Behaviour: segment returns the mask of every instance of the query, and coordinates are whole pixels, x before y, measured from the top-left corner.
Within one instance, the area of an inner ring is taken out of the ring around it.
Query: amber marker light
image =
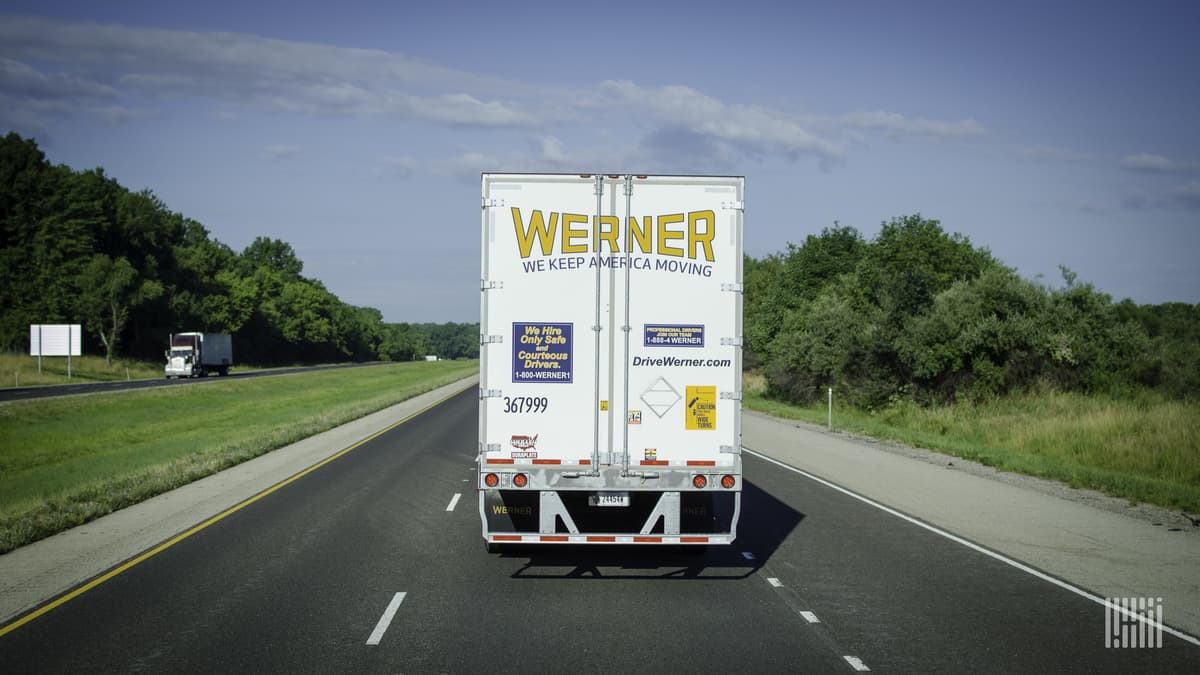
[[[694,487],[701,489],[707,487],[707,478],[703,475],[695,475],[692,482]]]
[[[496,487],[499,482],[499,478],[497,474],[493,473],[490,473],[485,476],[484,481],[486,486],[491,487]]]

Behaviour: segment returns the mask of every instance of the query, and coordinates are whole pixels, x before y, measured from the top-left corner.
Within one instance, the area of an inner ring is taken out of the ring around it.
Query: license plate
[[[629,507],[629,492],[598,492],[589,495],[589,505],[595,507]]]

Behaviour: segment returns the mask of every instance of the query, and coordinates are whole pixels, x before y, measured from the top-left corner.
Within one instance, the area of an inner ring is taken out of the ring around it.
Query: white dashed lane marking
[[[451,499],[448,505],[445,510],[448,512],[453,511],[461,496],[461,493],[455,493]]]
[[[862,672],[868,672],[870,669],[864,664],[862,660],[856,657],[847,655],[842,658],[857,671]]]
[[[378,645],[382,639],[397,611],[406,596],[406,592],[397,592],[385,610],[382,616],[367,640],[366,644],[370,646]]]

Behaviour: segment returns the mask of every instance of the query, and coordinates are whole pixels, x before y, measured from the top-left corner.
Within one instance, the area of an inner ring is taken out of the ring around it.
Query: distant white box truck
[[[742,488],[741,429],[743,177],[702,176],[483,174],[478,494],[482,531],[489,552],[506,543],[697,545],[728,544],[735,540]]]
[[[231,335],[222,333],[185,332],[169,335],[169,348],[166,353],[167,363],[165,367],[165,378],[178,377],[203,377],[214,371],[222,376],[227,375],[233,363]]]

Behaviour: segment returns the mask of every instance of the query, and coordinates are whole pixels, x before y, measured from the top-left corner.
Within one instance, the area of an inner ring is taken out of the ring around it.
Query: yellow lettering
[[[652,248],[652,216],[645,216],[643,220],[643,225],[639,227],[637,217],[631,216],[628,219],[628,225],[629,235],[627,238],[627,251],[633,252],[633,241],[636,240],[642,253],[650,253]]]
[[[530,256],[535,237],[540,244],[543,256],[550,256],[553,252],[553,243],[557,227],[558,213],[551,211],[549,226],[545,224],[542,212],[538,209],[532,212],[528,229],[524,227],[519,208],[513,206],[511,210],[520,252],[522,259]]]
[[[609,253],[621,253],[620,221],[617,216],[588,216],[584,214],[532,211],[526,224],[518,207],[511,209],[520,257],[529,258],[536,246],[543,256],[555,255],[556,239],[560,246],[559,254],[603,253],[606,242]],[[695,259],[702,257],[709,262],[715,262],[714,243],[716,232],[716,215],[712,209],[685,213],[677,213],[643,217],[629,216],[626,224],[625,251]],[[590,220],[591,232],[587,226]]]
[[[685,237],[682,231],[669,230],[668,226],[684,222],[684,213],[661,215],[657,220],[657,254],[678,257],[684,257],[684,249],[669,245],[670,240],[681,240]]]
[[[587,216],[580,214],[573,214],[567,213],[562,215],[562,221],[563,227],[562,236],[563,240],[562,245],[561,252],[565,254],[570,253],[582,253],[587,252],[588,248],[586,241],[587,233],[587,229],[580,229],[572,228],[571,225],[575,223],[584,223],[588,220]],[[571,242],[584,237],[584,243],[576,244]]]
[[[712,242],[715,235],[715,213],[709,209],[704,211],[690,212],[688,216],[688,257],[693,259],[697,258],[697,244],[703,247],[705,254],[705,259],[710,262],[714,261]],[[697,225],[699,221],[707,221],[707,227],[702,234]]]
[[[595,224],[597,218],[593,217],[593,224],[595,236],[593,239],[593,247],[596,251],[600,251],[601,247],[601,242],[608,241],[610,252],[615,253],[621,251],[617,242],[618,236],[617,231],[619,220],[616,216],[600,216],[598,225]]]

